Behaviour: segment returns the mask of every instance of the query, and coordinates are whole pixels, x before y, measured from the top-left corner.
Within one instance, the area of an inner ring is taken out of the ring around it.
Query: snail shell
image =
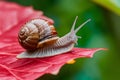
[[[82,27],[88,22],[91,20],[89,19],[86,21],[76,29],[74,30],[77,18],[78,18],[78,16],[76,17],[70,32],[65,35],[64,36],[59,38],[57,35],[57,31],[56,33],[55,28],[46,21],[41,19],[35,19],[30,21],[24,25],[20,31],[18,36],[20,44],[21,44],[23,48],[27,49],[26,51],[21,53],[17,55],[17,58],[36,58],[47,57],[56,55],[71,51],[75,44],[76,43],[77,43],[78,38],[81,38],[75,34],[82,28],[80,27]]]
[[[19,42],[23,48],[24,48],[31,51],[35,50],[40,47],[41,47],[45,44],[51,44],[55,42],[59,37],[57,37],[57,33],[53,25],[52,25],[47,21],[40,19],[35,19],[33,20],[32,20],[28,22],[23,26],[19,32],[18,36],[19,38],[18,37]]]

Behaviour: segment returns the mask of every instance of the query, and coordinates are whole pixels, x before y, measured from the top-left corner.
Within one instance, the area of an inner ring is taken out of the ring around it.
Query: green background
[[[108,51],[100,51],[95,54],[93,58],[88,59],[88,58],[77,59],[76,63],[69,65],[67,64],[63,66],[58,75],[53,75],[47,74],[38,79],[39,80],[120,80],[120,49],[119,51],[120,45],[120,1],[118,0],[114,0],[111,2],[112,0],[7,0],[10,2],[15,2],[18,4],[25,6],[31,6],[36,10],[40,10],[44,12],[44,15],[48,16],[48,17],[53,19],[55,23],[54,24],[58,33],[59,36],[63,36],[64,34],[68,33],[70,29],[75,17],[78,16],[79,16],[79,18],[77,22],[76,27],[78,26],[85,21],[90,18],[91,20],[91,22],[87,23],[78,33],[78,35],[82,36],[82,39],[79,39],[78,42],[79,45],[75,45],[78,47],[87,48],[100,48],[100,47],[104,48],[108,48]]]

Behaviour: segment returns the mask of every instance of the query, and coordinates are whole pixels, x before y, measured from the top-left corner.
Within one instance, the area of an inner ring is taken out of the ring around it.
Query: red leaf
[[[33,80],[47,73],[56,74],[59,72],[60,68],[70,60],[73,59],[84,57],[92,57],[95,52],[99,50],[105,50],[102,48],[87,49],[81,48],[75,48],[70,52],[55,56],[51,57],[44,58],[28,59],[18,59],[17,60],[16,55],[25,50],[19,45],[19,44],[17,40],[17,34],[19,29],[21,25],[30,19],[35,18],[43,18],[47,20],[52,24],[53,24],[53,22],[52,20],[48,18],[43,15],[43,12],[34,10],[30,7],[25,7],[18,5],[14,3],[0,2],[0,38],[1,36],[0,43],[0,79],[3,80]]]

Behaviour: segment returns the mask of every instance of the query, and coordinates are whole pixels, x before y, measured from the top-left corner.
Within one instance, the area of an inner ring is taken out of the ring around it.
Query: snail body
[[[26,51],[21,53],[17,55],[17,58],[39,58],[52,56],[64,53],[71,51],[77,41],[79,37],[79,36],[76,35],[76,34],[82,26],[84,26],[86,23],[90,21],[90,19],[85,22],[76,29],[74,30],[76,22],[76,21],[78,17],[76,17],[72,27],[69,33],[68,33],[64,36],[62,37],[58,37],[54,28],[51,29],[54,31],[50,31],[49,34],[50,34],[47,38],[43,39],[43,41],[41,40],[43,42],[39,42],[40,40],[38,40],[38,42],[36,49],[33,49],[33,51],[31,46],[31,49],[29,49],[23,46],[26,50],[27,49]],[[19,41],[22,46],[21,42],[22,43],[20,39]],[[40,20],[42,19],[37,19]],[[45,34],[47,35],[46,32]],[[49,27],[48,25],[47,27]],[[50,28],[49,30],[51,30]]]

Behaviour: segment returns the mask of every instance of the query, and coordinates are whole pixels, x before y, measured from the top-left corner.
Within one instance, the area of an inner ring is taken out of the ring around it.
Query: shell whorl
[[[58,39],[56,30],[55,30],[54,26],[49,23],[49,22],[42,19],[34,19],[28,22],[24,25],[23,26],[20,30],[18,34],[18,38],[19,42],[23,48],[27,49],[28,50],[35,50],[40,47],[43,46],[44,43],[48,43],[52,42],[51,43],[57,40]]]

